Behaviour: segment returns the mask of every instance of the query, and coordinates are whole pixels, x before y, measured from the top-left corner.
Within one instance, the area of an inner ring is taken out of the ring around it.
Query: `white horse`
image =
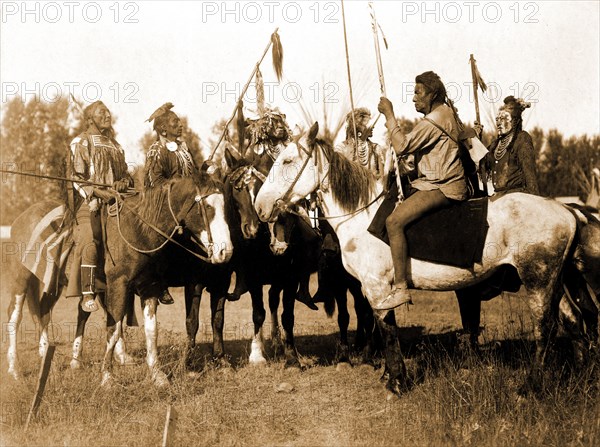
[[[543,365],[547,341],[553,334],[561,291],[560,278],[564,262],[571,247],[576,231],[575,217],[557,201],[515,192],[489,203],[488,228],[483,259],[471,268],[461,268],[409,258],[408,271],[409,284],[412,288],[439,291],[456,290],[484,281],[503,265],[514,266],[528,294],[528,302],[535,321],[536,358],[526,385],[538,386],[540,369]],[[389,247],[366,231],[381,202],[382,183],[376,181],[371,173],[334,152],[330,146],[316,140],[319,125],[315,123],[307,136],[288,146],[278,157],[256,199],[255,207],[261,220],[269,220],[282,209],[314,192],[318,194],[323,209],[340,241],[343,263],[348,272],[361,281],[365,293],[372,307],[390,293],[393,279],[393,265]],[[385,312],[378,311],[376,315],[384,338],[386,366],[389,376],[386,388],[397,395],[408,386],[405,367],[395,326],[384,320]]]

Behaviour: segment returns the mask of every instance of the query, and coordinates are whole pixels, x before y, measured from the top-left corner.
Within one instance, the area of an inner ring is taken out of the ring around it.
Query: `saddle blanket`
[[[57,296],[62,284],[66,284],[65,269],[65,262],[73,246],[73,233],[72,216],[65,206],[61,205],[49,211],[38,223],[34,228],[21,259],[22,264],[38,278],[43,284],[43,292]]]
[[[488,228],[487,218],[488,198],[480,198],[457,203],[451,206],[432,213],[415,222],[406,228],[406,234],[408,245],[409,256],[420,260],[459,267],[468,268],[481,261]],[[396,205],[394,200],[386,198],[380,207],[368,230],[373,235],[389,245],[389,241],[385,225],[385,220],[391,213]]]

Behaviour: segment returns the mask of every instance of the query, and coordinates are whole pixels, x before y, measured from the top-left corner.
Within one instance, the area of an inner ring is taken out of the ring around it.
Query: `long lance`
[[[220,137],[207,160],[211,162],[218,148],[222,142],[228,130],[229,126],[234,119],[236,115],[238,110],[239,104],[246,92],[260,65],[264,59],[268,51],[273,43],[273,38],[277,33],[279,28],[276,28],[274,32],[272,33],[271,38],[263,53],[261,58],[259,60],[255,65],[251,74],[249,78],[241,92],[230,118],[228,120],[225,125],[222,133]]]
[[[81,184],[93,186],[100,187],[112,188],[112,185],[83,180],[69,178],[56,176],[52,176],[40,174],[29,173],[27,172],[15,171],[0,169],[0,173],[18,175],[37,178],[52,180],[57,181],[62,181]]]
[[[376,19],[375,10],[372,2],[369,2],[369,7],[371,11],[372,25],[377,66],[380,85],[380,89],[382,96],[387,97],[386,92],[383,68],[381,54],[381,49],[379,43],[379,36],[378,31],[379,27]],[[396,175],[396,181],[398,188],[400,201],[404,199],[404,195],[402,187],[399,168],[396,155],[392,146],[388,149],[390,150],[394,168]],[[381,116],[381,112],[371,127],[373,128]],[[385,36],[384,38],[384,44],[385,42]],[[386,47],[387,49],[387,42]]]
[[[346,22],[345,17],[344,2],[345,1],[341,0],[341,6],[343,23],[343,27],[345,48],[346,59],[347,73],[349,86],[349,90],[351,106],[351,115],[354,133],[354,137],[355,153],[357,153],[358,149],[358,138],[356,125],[355,118],[355,108],[353,98],[353,93],[352,86],[350,65],[349,56],[349,52],[347,39]]]

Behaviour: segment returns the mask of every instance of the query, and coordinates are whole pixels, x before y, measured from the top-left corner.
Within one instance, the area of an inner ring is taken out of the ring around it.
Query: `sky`
[[[313,1],[211,1],[37,2],[3,1],[0,34],[0,82],[2,89],[2,106],[15,97],[30,101],[35,95],[51,101],[58,96],[68,97],[70,92],[86,104],[101,98],[116,118],[115,127],[120,143],[126,148],[128,161],[144,163],[138,140],[152,127],[145,121],[157,107],[168,101],[175,105],[173,112],[188,117],[191,128],[198,133],[208,149],[213,123],[231,116],[242,88],[263,53],[273,31],[278,28],[284,54],[284,79],[278,83],[273,70],[270,51],[260,66],[263,75],[267,102],[287,114],[290,125],[307,125],[301,113],[300,102],[322,123],[324,100],[331,120],[348,113],[350,102],[341,2]],[[475,120],[469,54],[474,54],[480,73],[490,88],[479,97],[482,121],[486,129],[494,129],[493,117],[504,96],[517,95],[533,103],[524,114],[525,127],[556,128],[565,135],[600,134],[600,2],[596,1],[474,1],[457,2],[373,1],[376,16],[389,48],[385,49],[380,33],[381,58],[387,97],[393,102],[396,115],[418,118],[411,101],[415,75],[431,69],[441,76],[465,123]],[[348,0],[344,2],[351,79],[355,106],[369,107],[375,119],[377,104],[381,95],[368,2]],[[245,98],[246,113],[252,117],[256,95],[253,83]],[[374,141],[383,141],[384,125],[381,119],[375,129]]]

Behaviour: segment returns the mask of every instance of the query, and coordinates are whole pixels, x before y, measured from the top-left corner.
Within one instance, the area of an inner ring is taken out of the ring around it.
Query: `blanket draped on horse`
[[[481,262],[488,228],[487,218],[488,198],[483,198],[461,202],[427,215],[406,227],[409,257],[452,266],[470,268],[475,263]],[[385,225],[385,220],[395,208],[395,200],[390,198],[386,197],[376,214],[368,230],[373,235],[389,245],[389,241]]]
[[[43,293],[58,296],[62,287],[67,281],[65,271],[66,261],[74,245],[73,236],[73,219],[71,211],[67,209],[65,205],[60,205],[46,214],[35,227],[21,257],[21,263],[43,283]]]

